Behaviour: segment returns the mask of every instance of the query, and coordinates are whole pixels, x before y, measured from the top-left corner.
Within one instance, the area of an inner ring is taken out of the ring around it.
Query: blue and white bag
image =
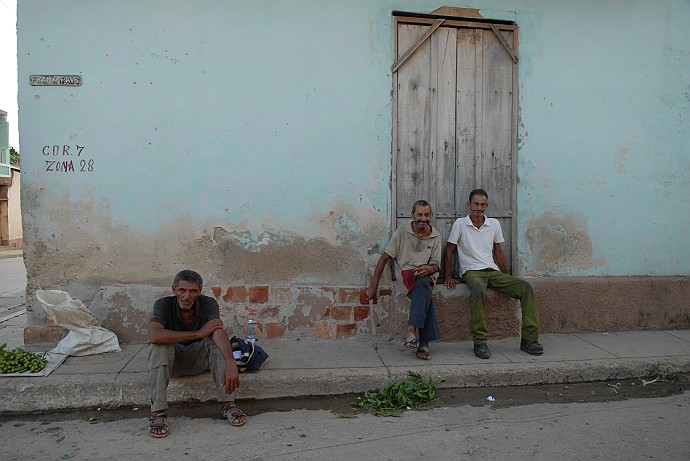
[[[233,336],[230,341],[239,372],[258,372],[267,360],[269,356],[261,347],[245,339],[243,339]]]

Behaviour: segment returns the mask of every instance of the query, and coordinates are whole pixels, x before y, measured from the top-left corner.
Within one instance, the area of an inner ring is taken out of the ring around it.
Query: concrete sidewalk
[[[10,249],[6,247],[0,247],[0,259],[10,258],[14,258],[23,257],[23,250],[19,249],[21,250]]]
[[[263,341],[259,343],[271,356],[260,373],[242,375],[239,399],[259,399],[357,393],[384,387],[393,379],[405,378],[409,369],[436,380],[438,388],[456,388],[581,382],[645,377],[690,372],[690,330],[672,330],[574,334],[544,334],[539,338],[545,349],[544,356],[534,357],[519,350],[519,338],[490,341],[493,356],[489,361],[474,358],[471,342],[432,343],[432,361],[423,361],[416,358],[413,350],[404,348],[401,341],[379,341],[376,349],[371,341],[343,340],[295,340]],[[0,412],[20,412],[112,406],[148,406],[147,345],[122,345],[122,352],[82,357],[68,357],[62,365],[49,376],[37,378],[23,377],[0,378]],[[213,399],[215,394],[209,372],[199,376],[172,379],[169,390],[170,402]]]

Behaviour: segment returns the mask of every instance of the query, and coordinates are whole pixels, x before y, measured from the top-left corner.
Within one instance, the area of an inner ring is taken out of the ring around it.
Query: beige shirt
[[[412,222],[406,226],[396,229],[388,245],[384,251],[395,260],[395,274],[397,282],[402,284],[403,279],[401,273],[403,270],[414,269],[419,266],[435,264],[440,268],[442,248],[440,234],[433,227],[430,234],[425,237],[419,237],[412,231]],[[438,271],[431,276],[435,284],[438,275]]]

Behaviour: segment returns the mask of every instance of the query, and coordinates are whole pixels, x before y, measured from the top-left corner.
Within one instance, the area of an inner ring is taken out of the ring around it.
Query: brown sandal
[[[169,432],[167,421],[167,414],[163,411],[157,412],[149,416],[149,432],[152,437],[157,438],[163,438],[167,436]],[[156,429],[160,430],[160,434],[153,431]],[[162,420],[162,422],[154,423],[157,420]]]
[[[243,426],[246,422],[246,415],[234,402],[226,405],[222,408],[222,417],[228,419],[228,421],[231,425],[236,427]],[[233,409],[237,411],[232,412]]]
[[[418,342],[417,338],[410,336],[405,339],[404,346],[408,348],[417,348],[418,346]]]
[[[428,347],[419,347],[417,350],[416,356],[420,359],[425,360],[429,360],[431,359],[430,350]]]

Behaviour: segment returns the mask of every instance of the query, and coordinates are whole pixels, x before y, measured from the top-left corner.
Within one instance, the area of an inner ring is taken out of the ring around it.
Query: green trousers
[[[465,272],[462,277],[470,290],[471,317],[470,322],[470,330],[475,344],[482,344],[487,342],[488,332],[485,306],[487,297],[486,289],[488,287],[509,297],[520,300],[522,312],[522,324],[521,335],[524,340],[538,341],[539,329],[539,315],[534,292],[530,284],[523,280],[493,269],[471,270]]]

